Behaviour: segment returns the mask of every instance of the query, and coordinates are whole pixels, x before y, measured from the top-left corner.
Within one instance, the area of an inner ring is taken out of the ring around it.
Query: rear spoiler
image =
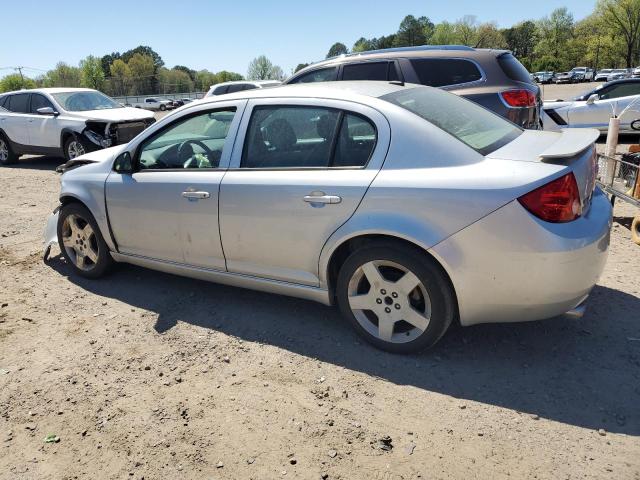
[[[600,136],[600,132],[595,129],[589,129],[578,128],[574,129],[563,129],[560,138],[539,155],[542,161],[553,159],[573,157],[590,147]]]

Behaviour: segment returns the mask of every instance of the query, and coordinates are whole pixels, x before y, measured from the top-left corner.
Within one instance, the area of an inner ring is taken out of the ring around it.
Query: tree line
[[[579,65],[597,69],[640,66],[640,0],[598,0],[593,12],[586,18],[576,22],[567,8],[558,8],[543,18],[526,20],[507,28],[499,28],[495,22],[480,23],[475,16],[467,15],[454,22],[444,21],[436,24],[426,16],[407,15],[400,24],[396,32],[373,38],[360,37],[350,48],[340,42],[333,43],[327,54],[327,58],[345,54],[379,49],[425,45],[463,45],[480,48],[510,49],[529,71],[548,70],[563,71]],[[208,90],[210,86],[221,82],[245,79],[240,73],[224,71],[195,70],[181,64],[167,69],[160,55],[148,46],[139,46],[123,53],[115,52],[99,57],[90,55],[74,66],[61,62],[53,69],[35,78],[26,78],[20,72],[0,78],[0,92],[37,87],[86,87],[100,90],[112,96],[166,94]],[[248,80],[285,79],[285,73],[262,54],[250,62],[246,76]],[[294,71],[306,67],[309,63],[299,63]]]
[[[507,28],[499,28],[495,22],[480,23],[475,16],[467,15],[454,22],[433,23],[427,16],[406,15],[395,33],[373,38],[360,37],[350,49],[343,43],[337,42],[331,46],[326,56],[328,58],[344,54],[380,49],[426,45],[463,45],[478,48],[510,49],[529,71],[551,70],[556,71],[569,70],[576,66],[586,66],[598,69],[603,68],[632,67],[640,65],[640,0],[598,0],[593,12],[585,18],[577,22],[567,8],[559,8],[543,18],[526,20]],[[309,63],[299,63],[295,71],[305,68]]]

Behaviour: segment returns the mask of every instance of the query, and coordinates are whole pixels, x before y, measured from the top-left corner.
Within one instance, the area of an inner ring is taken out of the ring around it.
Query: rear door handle
[[[339,196],[320,194],[313,193],[304,197],[303,200],[308,203],[334,204],[339,204],[343,199]]]
[[[186,192],[182,192],[182,197],[189,199],[206,199],[210,198],[210,194],[209,192],[201,191],[184,191]]]

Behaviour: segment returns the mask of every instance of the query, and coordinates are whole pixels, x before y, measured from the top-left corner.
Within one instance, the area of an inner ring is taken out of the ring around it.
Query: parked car
[[[96,162],[65,171],[61,178],[60,208],[49,219],[46,239],[57,241],[74,274],[90,278],[103,277],[114,260],[207,280],[335,304],[363,337],[379,348],[403,353],[435,345],[454,320],[466,325],[488,322],[513,322],[553,317],[568,312],[579,315],[606,262],[612,209],[607,197],[595,185],[597,130],[573,130],[560,133],[528,131],[462,97],[434,88],[385,82],[338,82],[324,85],[293,85],[270,90],[260,89],[205,99],[164,118],[127,145],[85,155],[80,162]]]
[[[233,93],[246,90],[250,90],[258,88],[266,88],[278,86],[282,84],[282,82],[271,80],[263,80],[259,81],[233,81],[216,84],[211,86],[205,97],[221,95],[229,93]]]
[[[182,98],[181,100],[184,106],[184,104],[186,104],[190,103],[194,100],[193,99],[187,98]]]
[[[593,81],[594,77],[594,70],[588,67],[575,67],[570,71],[575,74],[575,77],[578,82],[589,82]]]
[[[543,122],[544,130],[554,130],[578,127],[597,128],[601,133],[608,130],[609,120],[613,114],[620,115],[620,133],[638,133],[631,128],[631,123],[640,117],[640,79],[623,79],[601,85],[569,101],[562,101],[544,102],[543,108],[545,116]],[[636,107],[622,113],[625,108],[635,102]]]
[[[595,81],[602,81],[606,82],[608,77],[611,73],[613,69],[602,69],[598,71],[597,72],[594,78]]]
[[[184,101],[181,99],[172,99],[172,103],[174,108],[178,108],[184,105]]]
[[[579,80],[577,74],[574,72],[570,71],[568,72],[561,72],[556,74],[555,77],[554,81],[556,84],[569,83],[577,83]]]
[[[15,91],[0,95],[0,164],[7,165],[16,162],[23,154],[38,154],[60,156],[70,159],[90,151],[126,143],[154,122],[153,114],[122,106],[107,96],[95,90],[75,88],[44,88],[39,89]]]
[[[632,74],[632,78],[640,78],[640,67],[637,67],[633,69]]]
[[[553,82],[555,74],[551,71],[542,71],[534,73],[534,77],[535,81],[542,84],[548,84]]]
[[[615,69],[611,71],[612,72],[608,75],[607,80],[608,82],[622,79],[629,78],[631,77],[631,73],[629,70],[625,69]]]
[[[161,100],[157,98],[153,97],[147,97],[141,102],[137,102],[132,104],[133,107],[153,111],[164,111],[169,110],[174,108],[172,100]]]
[[[531,78],[529,73],[509,51],[477,49],[463,46],[422,46],[385,49],[341,56],[314,64],[301,70],[284,82],[288,84],[330,81],[361,80],[395,81],[439,87],[460,95],[489,109],[525,128],[540,129],[540,108],[541,104],[540,89]]]

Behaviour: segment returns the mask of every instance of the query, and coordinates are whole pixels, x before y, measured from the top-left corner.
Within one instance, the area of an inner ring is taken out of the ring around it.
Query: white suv
[[[23,90],[0,95],[0,164],[5,165],[13,163],[23,154],[37,154],[63,156],[68,159],[72,159],[87,152],[115,145],[127,143],[155,121],[153,113],[139,109],[124,107],[109,97],[95,90],[74,88],[42,88],[44,89]]]
[[[205,95],[205,97],[215,96],[247,90],[272,87],[278,86],[282,84],[282,82],[274,80],[258,80],[256,81],[231,81],[212,85],[209,90]]]

